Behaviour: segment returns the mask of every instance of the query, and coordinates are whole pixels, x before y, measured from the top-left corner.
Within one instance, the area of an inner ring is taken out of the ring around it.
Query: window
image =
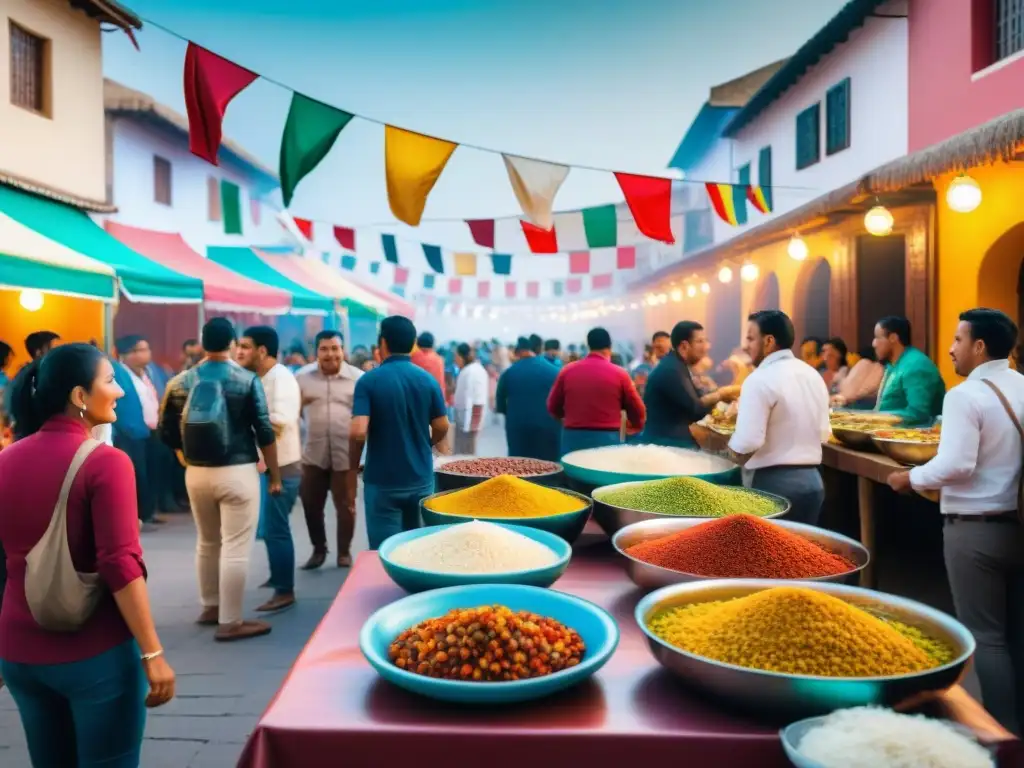
[[[154,156],[154,202],[168,206],[172,205],[172,169],[170,161],[164,158],[158,156]]]
[[[796,115],[796,169],[801,170],[817,163],[820,159],[820,101]]]
[[[10,99],[12,104],[48,117],[50,112],[48,85],[50,41],[34,34],[10,21],[9,28],[10,58]]]
[[[216,177],[210,176],[207,183],[208,189],[208,220],[211,222],[220,222],[222,218],[221,195],[219,181]]]
[[[998,61],[1024,50],[1024,0],[994,0],[994,18],[995,26],[994,33],[995,43],[994,60]]]
[[[828,90],[826,96],[826,154],[831,155],[850,147],[850,78],[846,78]]]
[[[773,208],[772,185],[772,153],[771,146],[765,146],[759,151],[758,162],[758,184],[770,212]]]

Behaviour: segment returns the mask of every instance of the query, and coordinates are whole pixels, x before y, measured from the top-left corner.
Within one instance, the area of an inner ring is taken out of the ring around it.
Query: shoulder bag
[[[26,557],[25,593],[29,609],[36,622],[44,629],[63,632],[72,632],[81,628],[93,613],[103,592],[103,586],[98,573],[80,573],[75,570],[68,543],[67,528],[67,505],[71,487],[80,469],[87,459],[102,443],[91,438],[84,441],[75,454],[65,476],[51,520],[45,532]]]
[[[1024,428],[1013,409],[1009,401],[1001,390],[990,379],[982,379],[983,383],[990,387],[1000,401],[1003,407],[1016,429],[1022,441],[1022,450],[1024,450]],[[1024,522],[1024,463],[1022,463],[1021,473],[1018,482],[1017,505],[1016,509],[1018,517]]]

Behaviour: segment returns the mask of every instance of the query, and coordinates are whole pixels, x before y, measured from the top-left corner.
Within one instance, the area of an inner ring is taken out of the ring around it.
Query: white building
[[[145,94],[107,79],[104,83],[104,99],[106,115],[107,197],[118,211],[110,218],[124,224],[159,231],[180,233],[193,249],[204,255],[209,245],[271,245],[290,241],[275,216],[280,208],[277,176],[230,139],[223,139],[217,167],[190,153],[187,118]],[[233,220],[234,199],[238,200],[238,220]]]

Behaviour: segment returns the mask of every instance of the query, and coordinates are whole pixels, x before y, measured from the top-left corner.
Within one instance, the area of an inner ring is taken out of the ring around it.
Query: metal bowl
[[[647,638],[650,650],[658,662],[688,685],[707,694],[760,714],[796,718],[824,714],[843,707],[878,705],[892,707],[922,693],[945,690],[960,681],[975,650],[975,641],[970,632],[954,618],[921,603],[897,596],[843,584],[803,581],[791,582],[763,579],[735,579],[693,582],[662,588],[643,598],[635,608],[635,619]],[[808,588],[843,599],[852,604],[898,620],[950,645],[956,657],[948,664],[921,672],[899,675],[865,678],[840,678],[789,674],[745,668],[712,660],[683,651],[654,636],[646,625],[656,611],[679,605],[741,597],[782,584]]]
[[[465,456],[453,456],[434,461],[435,489],[439,491],[447,491],[474,486],[492,478],[492,475],[469,475],[445,471],[444,467],[450,462],[458,460],[474,460],[487,457]],[[556,463],[558,469],[547,473],[532,475],[514,475],[526,481],[549,487],[558,487],[564,484],[564,472],[561,464]],[[514,459],[523,457],[507,457]]]
[[[626,561],[626,572],[634,583],[643,588],[658,588],[675,584],[714,580],[722,578],[681,572],[651,564],[630,556],[625,550],[639,543],[663,537],[707,523],[707,519],[695,518],[669,520],[663,519],[643,521],[627,526],[616,533],[612,538],[613,547]],[[772,520],[773,524],[812,542],[831,552],[842,556],[854,564],[854,568],[844,573],[803,579],[800,581],[851,583],[856,584],[860,571],[866,567],[870,559],[869,551],[858,542],[840,534],[816,526],[783,520]]]
[[[858,450],[877,450],[872,440],[871,433],[866,431],[849,429],[840,427],[832,426],[832,433],[840,443],[848,447]]]
[[[635,481],[603,486],[594,490],[591,496],[593,500],[593,517],[608,536],[612,536],[625,527],[640,522],[654,520],[668,520],[672,521],[687,520],[705,521],[712,518],[706,518],[664,514],[631,509],[614,505],[601,501],[600,496],[604,493],[639,485],[647,481]],[[779,507],[779,511],[762,517],[765,520],[784,516],[790,511],[791,503],[783,497],[757,490],[743,488],[747,492],[772,499]]]
[[[939,446],[938,442],[928,443],[914,442],[880,437],[872,435],[872,439],[875,444],[886,456],[904,465],[916,466],[926,463],[935,457]]]
[[[601,451],[620,450],[625,446],[610,446],[602,448],[587,449],[570,452],[562,457],[561,462],[567,477],[577,483],[598,487],[625,482],[665,479],[669,477],[686,476],[696,477],[720,485],[739,485],[741,478],[741,469],[735,463],[714,454],[700,451],[690,448],[659,446],[667,450],[686,456],[696,454],[716,459],[719,463],[719,469],[712,472],[699,474],[675,473],[662,473],[642,474],[592,469],[580,463],[583,454]]]
[[[878,424],[880,428],[896,426],[902,423],[902,417],[888,412],[878,411],[869,411],[853,409],[833,409],[830,414],[838,420],[859,422],[863,423]]]

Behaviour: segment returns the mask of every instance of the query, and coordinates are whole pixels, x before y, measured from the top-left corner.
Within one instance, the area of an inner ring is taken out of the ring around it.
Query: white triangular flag
[[[552,208],[555,196],[568,175],[570,167],[511,155],[502,154],[513,190],[527,219],[536,226],[549,231],[553,225]]]

